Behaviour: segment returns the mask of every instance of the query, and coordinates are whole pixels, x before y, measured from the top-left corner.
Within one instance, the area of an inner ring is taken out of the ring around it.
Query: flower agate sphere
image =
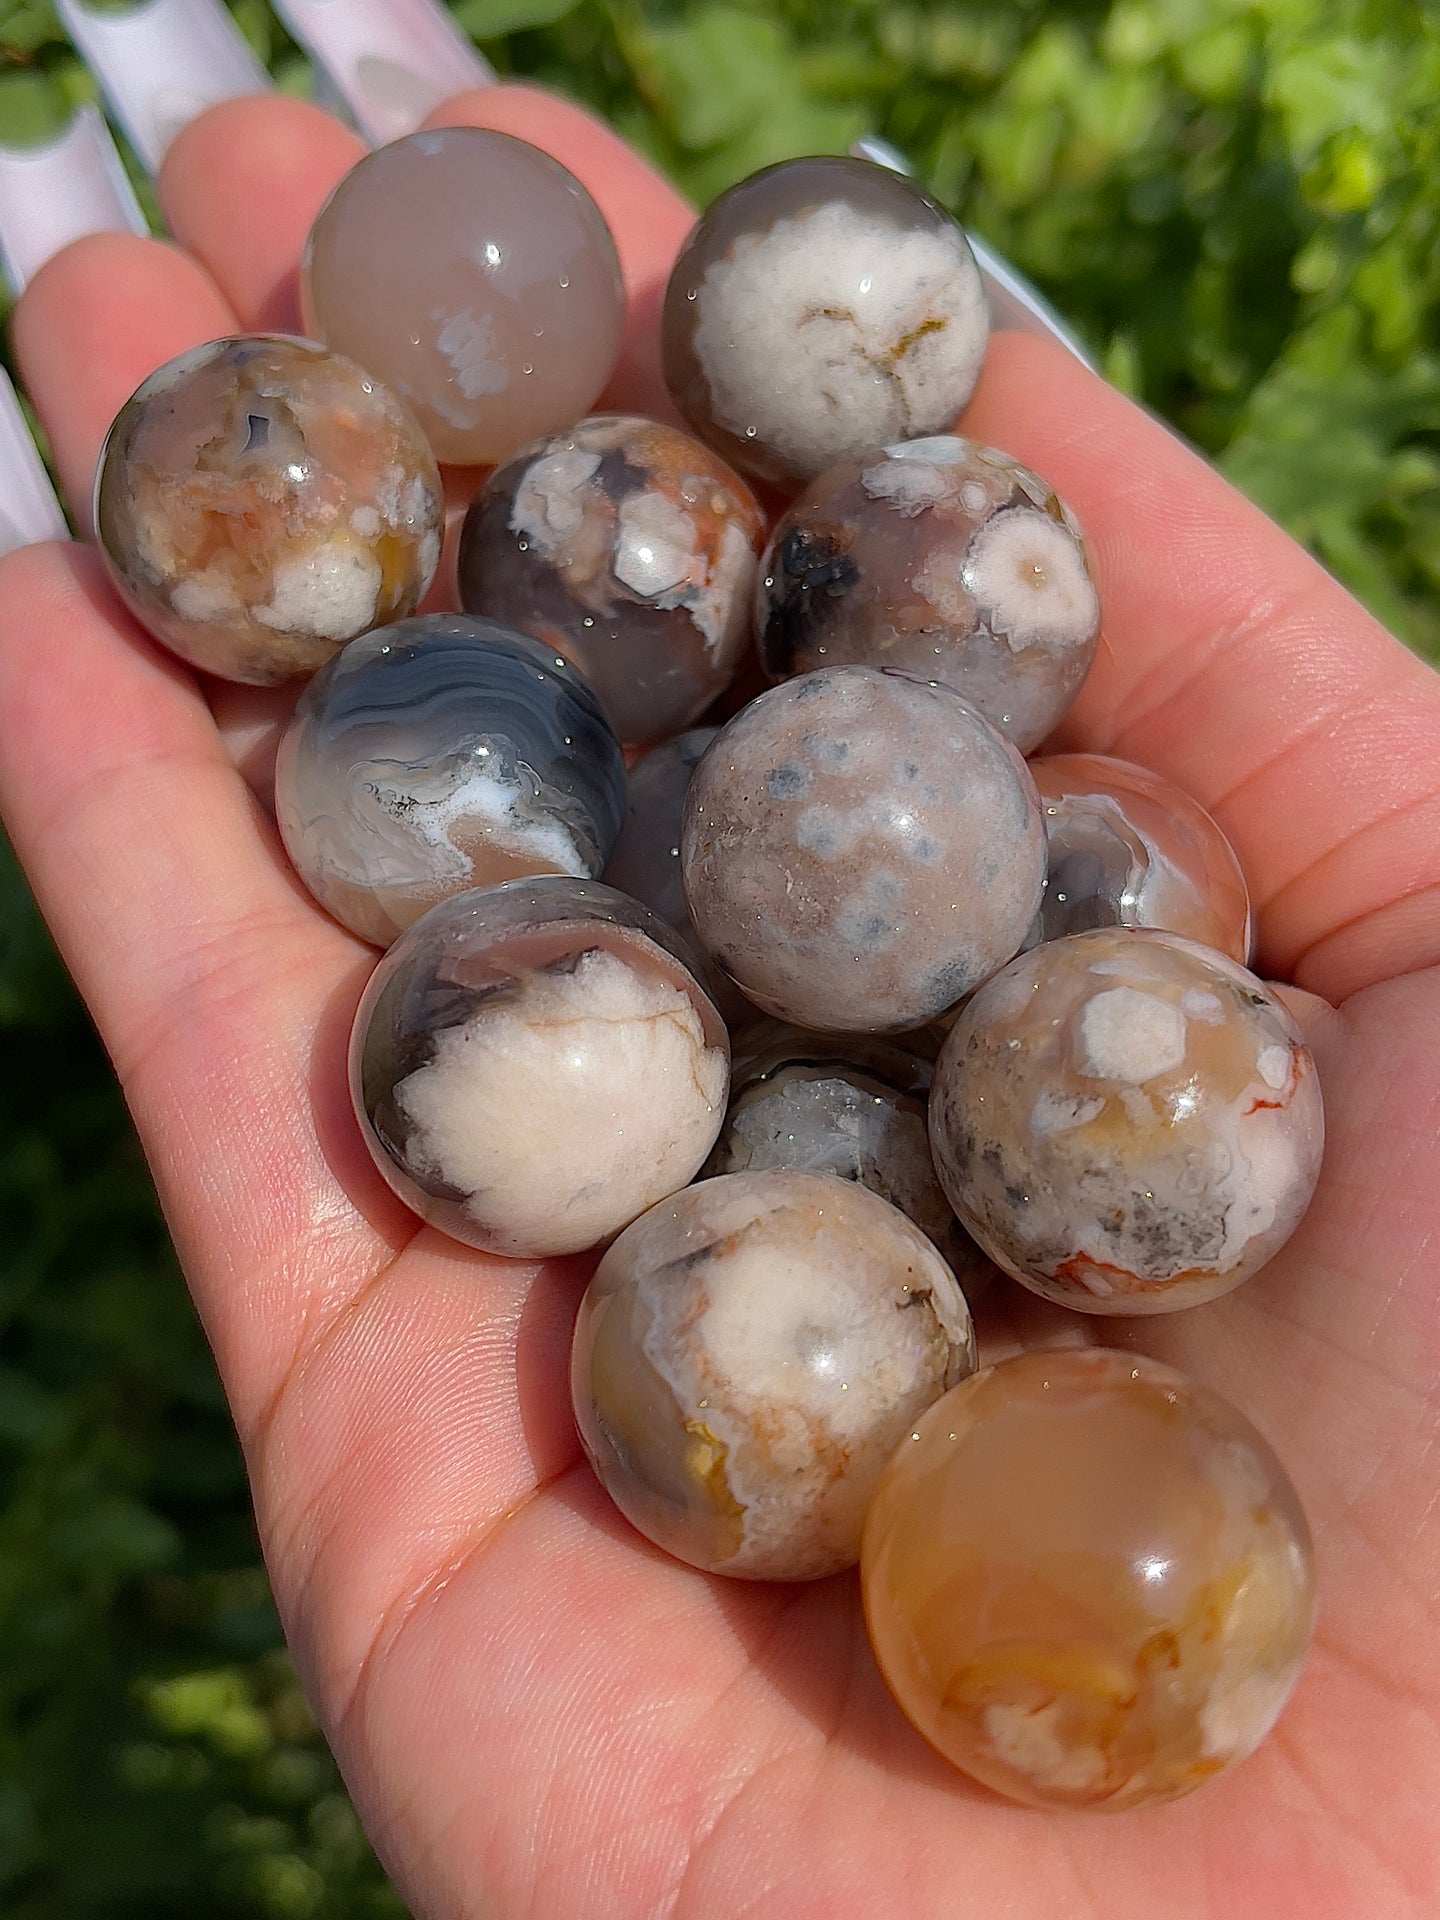
[[[871,1190],[906,1214],[936,1246],[951,1267],[972,1305],[995,1270],[957,1221],[936,1176],[925,1123],[932,1062],[904,1044],[873,1036],[819,1034],[763,1020],[735,1042],[730,1103],[724,1125],[704,1169],[706,1176],[784,1168],[839,1176]]]
[[[697,225],[673,269],[664,306],[663,349],[665,378],[679,409],[700,435],[742,470],[781,484],[805,483],[834,463],[891,441],[946,430],[966,403],[978,377],[989,331],[981,278],[963,232],[950,215],[911,181],[881,166],[854,158],[816,157],[781,163],[737,184],[714,203]]]
[[[763,535],[761,511],[743,481],[691,435],[636,415],[595,417],[529,446],[489,479],[466,515],[457,564],[462,605],[530,632],[583,668],[624,741],[638,742],[664,737],[690,725],[728,684],[748,647],[750,603]]]
[[[1009,456],[956,436],[934,436],[870,451],[827,471],[796,500],[776,527],[762,566],[756,621],[764,664],[774,679],[845,661],[895,669],[951,685],[1026,753],[1062,718],[1088,672],[1098,641],[1100,607],[1077,526],[1051,487]]]
[[[581,1438],[598,1478],[629,1520],[664,1550],[707,1571],[778,1580],[817,1578],[855,1563],[865,1508],[885,1463],[920,1411],[974,1367],[972,1328],[964,1297],[935,1249],[906,1218],[874,1195],[824,1176],[790,1171],[744,1174],[703,1181],[654,1208],[621,1235],[602,1260],[580,1307],[572,1355],[572,1394]]]
[[[1305,1660],[1313,1620],[1313,1568],[1308,1528],[1294,1488],[1265,1441],[1229,1403],[1164,1365],[1135,1354],[1074,1348],[1027,1353],[978,1372],[922,1414],[883,1475],[864,1530],[862,1576],[868,1628],[883,1675],[913,1725],[959,1768],[1008,1798],[1039,1807],[1126,1809],[1176,1798],[1248,1756],[1277,1719]]]
[[[624,298],[614,241],[593,199],[565,168],[535,147],[496,131],[459,127],[415,133],[364,157],[335,188],[314,223],[304,256],[302,286],[307,327],[384,378],[411,403],[442,462],[479,465],[506,458],[518,445],[587,412],[614,369],[622,337]]]
[[[280,744],[275,775],[275,816],[292,863],[321,904],[360,937],[384,946],[438,900],[476,886],[542,873],[597,877],[619,831],[625,793],[623,752],[587,684],[567,663],[524,634],[464,616],[430,615],[397,624],[352,642],[306,689]]]
[[[937,1018],[1017,950],[1034,916],[1043,884],[1044,838],[1033,782],[1015,749],[951,689],[858,665],[806,675],[761,694],[724,727],[693,775],[681,834],[684,887],[696,927],[709,951],[762,1009],[809,1029],[902,1032]]]
[[[212,342],[170,361],[139,388],[112,425],[98,467],[95,514],[98,538],[112,578],[129,608],[148,630],[188,663],[229,680],[268,686],[313,672],[358,634],[409,613],[427,589],[438,565],[443,508],[438,470],[416,422],[394,396],[350,360],[305,341],[278,336],[249,336]]]
[[[511,1256],[536,1257],[580,1251],[610,1238],[641,1212],[691,1179],[705,1158],[723,1118],[729,1059],[723,1022],[687,968],[672,932],[636,903],[596,883],[551,877],[482,888],[442,902],[407,930],[381,961],[358,1008],[351,1047],[351,1087],[364,1136],[379,1169],[402,1199],[433,1226],[470,1245]]]
[[[942,1183],[961,1220],[1002,1267],[1047,1299],[1092,1313],[1155,1314],[1215,1299],[1254,1274],[1289,1238],[1313,1196],[1323,1150],[1323,1115],[1314,1062],[1288,1010],[1254,976],[1220,955],[1171,934],[1113,929],[1077,934],[1026,953],[984,984],[960,1013],[937,1062],[930,1103],[931,1141]]]
[[[1033,759],[1029,765],[1041,798],[1048,844],[1048,881],[1032,943],[1104,926],[1144,927],[1172,932],[1218,950],[1243,965],[1251,960],[1252,932],[1248,890],[1238,860],[1219,826],[1191,796],[1148,770],[1102,755],[1072,754]]]

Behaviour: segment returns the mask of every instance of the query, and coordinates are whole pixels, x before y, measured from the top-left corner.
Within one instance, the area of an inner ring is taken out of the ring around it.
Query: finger
[[[483,127],[510,134],[545,150],[579,179],[596,201],[616,241],[627,295],[628,324],[620,361],[603,398],[604,407],[675,418],[660,371],[660,319],[665,286],[677,253],[695,220],[689,204],[614,132],[572,104],[530,88],[500,85],[457,97],[432,113],[426,125]]]
[[[143,380],[175,355],[236,330],[235,315],[202,267],[168,244],[123,234],[102,234],[75,242],[45,265],[23,293],[13,316],[13,342],[23,378],[47,433],[64,492],[82,525],[89,526],[91,492],[100,449],[114,416]]]
[[[1189,791],[1216,816],[1238,850],[1258,909],[1260,968],[1336,1001],[1372,981],[1440,960],[1440,679],[1383,630],[1312,558],[1167,430],[1047,341],[1007,332],[994,338],[977,396],[961,422],[965,432],[1019,456],[1053,483],[1082,521],[1098,577],[1105,620],[1100,654],[1079,699],[1051,745],[1110,752],[1155,768]]]
[[[300,331],[297,269],[309,228],[331,190],[366,151],[360,139],[321,109],[277,94],[230,100],[203,113],[178,136],[168,152],[157,183],[162,208],[173,236],[204,266],[246,329]]]
[[[0,562],[0,807],[58,944],[114,1060],[157,1178],[168,1221],[242,1420],[253,1419],[310,1331],[389,1261],[415,1224],[374,1173],[350,1112],[344,1061],[350,1015],[375,958],[307,902],[223,747],[193,676],[171,661],[113,606],[96,555],[80,546],[27,548]],[[305,1286],[307,1259],[319,1280]]]

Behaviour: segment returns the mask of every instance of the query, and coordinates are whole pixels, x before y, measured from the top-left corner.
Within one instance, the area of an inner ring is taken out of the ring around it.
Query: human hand
[[[1440,1411],[1440,1315],[1427,1253],[1440,1227],[1440,684],[1277,530],[1160,427],[1044,342],[1000,335],[964,426],[1053,480],[1085,524],[1107,614],[1101,657],[1055,745],[1124,754],[1173,778],[1216,814],[1242,856],[1258,909],[1261,971],[1290,981],[1326,1086],[1330,1141],[1321,1191],[1283,1255],[1239,1293],[1172,1319],[1082,1321],[1003,1288],[980,1311],[992,1356],[1017,1340],[1095,1339],[1157,1354],[1234,1399],[1279,1448],[1316,1527],[1321,1624],[1309,1667],[1279,1728],[1252,1761],[1184,1802],[1111,1821],[1019,1810],[978,1791],[934,1757],[891,1704],[868,1653],[853,1576],[782,1590],[706,1578],[657,1554],[616,1515],[579,1456],[564,1364],[584,1264],[492,1260],[419,1227],[375,1176],[351,1117],[343,1063],[350,1016],[375,958],[309,903],[234,762],[275,717],[272,698],[199,683],[125,618],[85,548],[28,549],[0,564],[0,803],[49,921],[114,1057],[234,1407],[278,1601],[298,1663],[376,1847],[418,1916],[606,1920],[643,1916],[946,1916],[1383,1920],[1427,1912],[1440,1876],[1439,1514],[1428,1456]],[[38,275],[16,313],[16,346],[72,499],[84,500],[107,422],[140,379],[183,347],[238,328],[294,327],[293,268],[309,220],[359,147],[323,114],[274,98],[218,108],[179,138],[160,185],[182,252],[115,235],[78,244]],[[570,109],[515,89],[455,101],[438,119],[503,127],[550,149],[587,183],[616,231],[633,304],[631,342],[609,402],[666,411],[654,344],[657,300],[690,214],[615,138]]]

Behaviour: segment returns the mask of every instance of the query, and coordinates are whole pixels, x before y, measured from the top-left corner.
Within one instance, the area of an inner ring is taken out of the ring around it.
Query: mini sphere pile
[[[1037,1349],[978,1370],[972,1304],[1015,1285],[1085,1316],[1168,1314],[1252,1284],[1300,1223],[1319,1177],[1324,1125],[1314,1061],[1282,998],[1248,971],[1254,937],[1243,871],[1215,820],[1155,773],[1095,754],[1034,756],[1076,697],[1098,646],[1103,609],[1076,518],[1041,475],[954,430],[986,353],[985,293],[962,228],[913,183],[863,160],[818,158],[771,167],[720,197],[675,264],[662,317],[665,378],[687,428],[599,408],[622,342],[624,299],[613,240],[586,190],[552,159],[508,136],[459,128],[402,140],[361,161],[318,215],[305,258],[306,340],[266,335],[211,343],[153,374],[115,420],[97,478],[97,532],[118,592],[149,632],[202,672],[263,686],[307,680],[279,742],[274,811],[293,868],[326,912],[382,953],[356,1014],[349,1066],[357,1120],[377,1168],[423,1223],[486,1254],[527,1259],[599,1251],[571,1350],[574,1418],[597,1477],[641,1535],[703,1572],[786,1582],[859,1568],[878,1664],[913,1726],[968,1775],[1028,1805],[1127,1808],[1178,1796],[1248,1755],[1277,1718],[1302,1666],[1313,1616],[1312,1556],[1300,1502],[1268,1444],[1218,1395],[1147,1358],[1079,1344]],[[440,462],[491,465],[461,527],[454,595],[419,613],[440,561]],[[751,483],[790,497],[768,525]]]

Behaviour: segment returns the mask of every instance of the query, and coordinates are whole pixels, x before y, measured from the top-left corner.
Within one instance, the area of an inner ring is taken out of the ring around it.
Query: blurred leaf
[[[550,26],[562,19],[578,5],[578,0],[460,0],[453,10],[460,25],[475,38],[482,41],[499,37],[518,30]]]

